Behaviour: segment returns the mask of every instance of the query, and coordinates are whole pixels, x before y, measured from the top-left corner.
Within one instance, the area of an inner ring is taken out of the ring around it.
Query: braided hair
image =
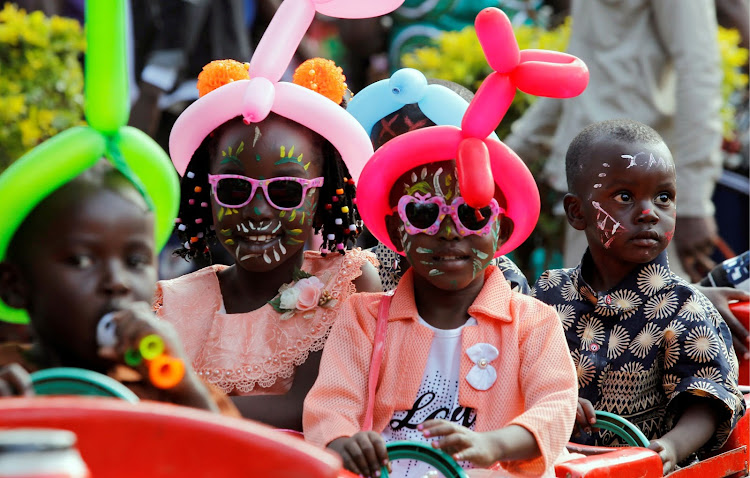
[[[324,185],[319,188],[319,199],[312,227],[316,233],[322,233],[323,241],[320,251],[323,255],[333,252],[338,252],[343,255],[347,249],[353,246],[362,228],[356,205],[356,185],[340,155],[331,143],[316,133],[312,132],[322,152]],[[173,253],[187,260],[192,259],[204,260],[211,264],[210,245],[218,242],[214,231],[210,192],[211,188],[208,182],[209,167],[211,156],[217,149],[215,144],[221,129],[243,119],[238,117],[225,123],[210,134],[202,143],[191,160],[181,181],[181,192],[179,216],[176,220],[176,229],[181,245]]]

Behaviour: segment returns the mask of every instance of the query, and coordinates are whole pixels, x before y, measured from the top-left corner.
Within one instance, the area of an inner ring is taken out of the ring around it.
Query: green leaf
[[[313,275],[305,271],[298,268],[295,268],[294,272],[292,277],[295,282],[300,280],[303,279],[313,277]]]
[[[284,312],[284,311],[280,306],[280,294],[277,294],[272,300],[268,301],[268,305],[269,303],[274,309],[276,311],[280,313]]]

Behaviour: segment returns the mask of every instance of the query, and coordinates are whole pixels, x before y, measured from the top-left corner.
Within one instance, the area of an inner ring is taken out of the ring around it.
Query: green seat
[[[131,403],[136,403],[140,400],[131,390],[121,383],[108,376],[87,369],[60,367],[41,370],[31,374],[32,384],[37,395],[72,395],[97,396],[119,398]]]
[[[387,443],[386,447],[390,461],[401,459],[414,459],[428,464],[432,466],[446,478],[466,478],[467,476],[465,472],[455,461],[451,456],[442,451],[435,449],[430,444],[405,441]],[[383,478],[390,477],[387,470],[384,466],[380,473]]]

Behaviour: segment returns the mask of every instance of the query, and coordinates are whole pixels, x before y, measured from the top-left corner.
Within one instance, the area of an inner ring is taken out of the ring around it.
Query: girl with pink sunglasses
[[[279,81],[315,13],[344,18],[375,16],[393,10],[401,1],[370,2],[359,0],[287,0],[282,3],[248,65],[229,60],[211,62],[200,75],[198,87],[201,97],[177,119],[170,137],[170,156],[180,176],[182,195],[177,229],[183,243],[177,254],[192,259],[207,255],[209,241],[218,241],[235,260],[232,266],[213,265],[176,279],[159,282],[155,306],[159,317],[174,324],[195,369],[205,381],[229,393],[244,416],[281,428],[301,431],[302,403],[317,374],[321,350],[340,307],[354,291],[381,291],[374,255],[350,248],[362,228],[354,198],[356,179],[373,149],[361,126],[341,107],[346,87],[341,69],[324,59],[308,60],[297,69],[293,83]],[[315,231],[324,235],[320,251],[305,250]]]

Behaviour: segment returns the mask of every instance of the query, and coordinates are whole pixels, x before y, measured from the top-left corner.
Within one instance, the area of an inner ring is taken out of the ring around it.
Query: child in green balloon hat
[[[58,367],[75,367],[107,374],[124,384],[142,398],[237,414],[227,398],[203,385],[184,357],[184,351],[171,326],[156,320],[149,305],[156,285],[156,256],[171,233],[179,201],[177,176],[167,155],[145,134],[127,126],[127,107],[117,115],[113,114],[124,91],[114,91],[112,102],[92,101],[95,82],[87,84],[86,117],[91,126],[68,129],[28,152],[0,175],[0,224],[0,318],[17,322],[29,321],[33,334],[32,344],[6,344],[0,347],[0,367],[18,362],[26,372]],[[184,375],[167,388],[150,375],[146,360],[137,364],[126,360],[146,336],[155,334],[162,339],[165,353],[185,365]],[[112,2],[92,2],[86,13],[91,24],[121,24],[124,2]],[[118,50],[100,38],[93,42],[89,28],[87,68],[108,65],[95,62],[98,48]],[[7,384],[27,383],[14,366],[10,380],[0,380],[0,395],[14,392]]]

